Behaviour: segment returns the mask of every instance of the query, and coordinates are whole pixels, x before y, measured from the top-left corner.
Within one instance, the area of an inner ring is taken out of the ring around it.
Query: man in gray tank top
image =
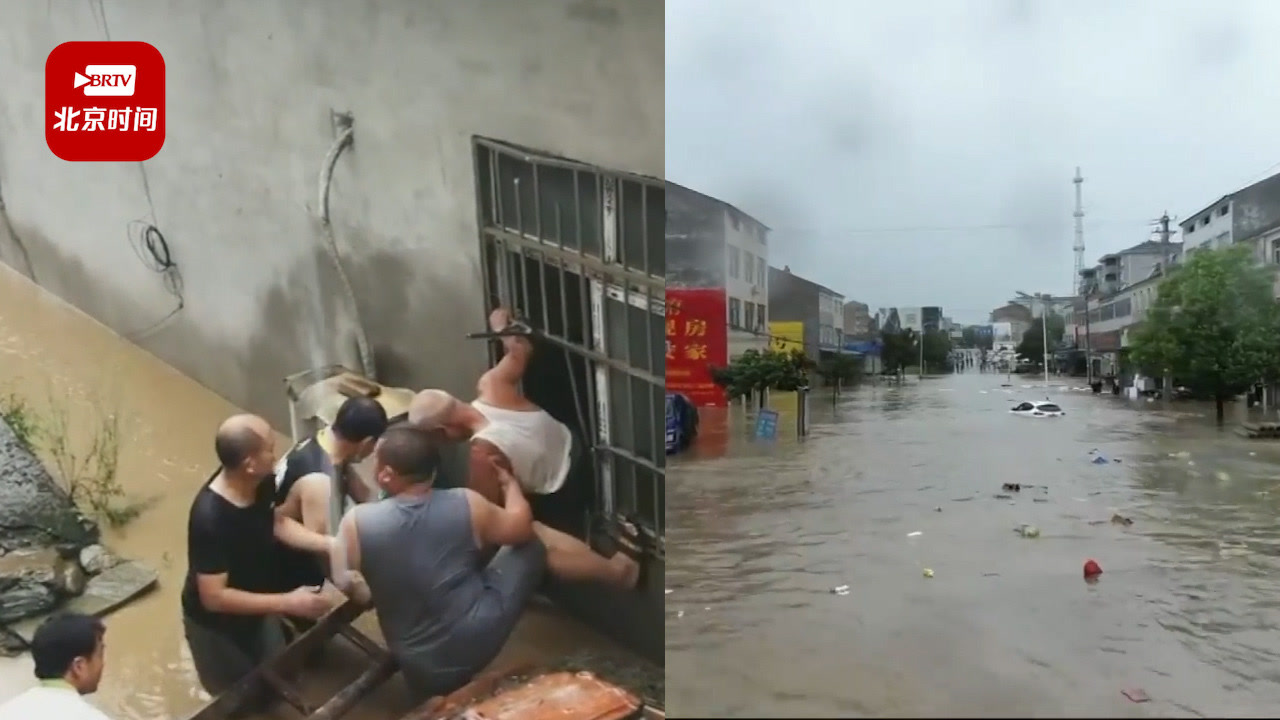
[[[539,583],[546,563],[546,550],[533,531],[532,511],[518,484],[508,471],[501,474],[506,504],[500,507],[468,488],[438,489],[433,487],[442,436],[404,425],[390,427],[375,446],[375,477],[388,498],[352,508],[343,519],[333,545],[333,582],[355,599],[373,604],[383,634],[413,694],[422,700],[461,688],[498,655]],[[487,566],[481,564],[485,548],[503,546]]]

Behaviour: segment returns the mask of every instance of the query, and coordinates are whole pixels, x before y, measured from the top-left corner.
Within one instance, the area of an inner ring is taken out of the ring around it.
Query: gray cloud
[[[954,317],[974,322],[1017,290],[1067,293],[1072,273],[1072,175],[1076,164],[1085,170],[1086,261],[1147,239],[1147,221],[1165,211],[1184,215],[1251,181],[1280,160],[1280,98],[1269,73],[1280,64],[1280,48],[1268,31],[1280,25],[1280,3],[1259,0],[1224,3],[1169,0],[1054,2],[1043,0],[872,2],[861,0],[667,0],[667,177],[731,202],[775,228],[771,260],[873,305],[942,304]]]

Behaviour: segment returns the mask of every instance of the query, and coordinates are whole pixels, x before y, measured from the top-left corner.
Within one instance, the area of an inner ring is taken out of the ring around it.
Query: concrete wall
[[[666,282],[673,287],[725,287],[727,281],[726,222],[724,206],[713,199],[674,183],[666,183]]]
[[[1180,224],[1184,250],[1189,251],[1202,247],[1217,248],[1224,247],[1232,242],[1233,225],[1231,203],[1230,199],[1224,199]],[[1227,213],[1221,212],[1225,208]]]
[[[736,248],[739,255],[739,271],[735,276],[730,266],[725,288],[729,297],[735,297],[743,302],[757,304],[756,317],[758,327],[767,327],[768,281],[768,258],[767,231],[763,225],[746,215],[732,208],[724,206],[722,213],[726,243],[730,248]],[[765,311],[761,317],[761,307]]]
[[[1236,242],[1243,241],[1276,228],[1280,226],[1280,173],[1252,185],[1234,194],[1231,204],[1231,213],[1227,216],[1231,221],[1231,241]]]
[[[783,269],[769,267],[769,317],[771,321],[799,321],[804,323],[805,352],[812,359],[818,359],[819,321],[819,302],[820,286]]]
[[[354,114],[354,143],[338,161],[331,190],[331,217],[383,381],[469,392],[486,359],[483,346],[459,341],[483,322],[472,137],[485,136],[612,168],[662,177],[664,144],[664,3],[617,0],[543,0],[533,3],[438,0],[286,0],[228,3],[151,0],[102,0],[78,3],[9,2],[0,6],[0,188],[12,235],[0,216],[0,251],[7,262],[26,270],[14,236],[24,244],[38,282],[125,335],[149,327],[176,307],[159,278],[135,257],[139,217],[161,230],[184,277],[183,308],[166,324],[136,341],[231,400],[283,422],[282,376],[320,362],[355,362],[348,310],[328,268],[315,219],[320,166],[335,136],[330,110]],[[161,153],[147,163],[66,163],[50,154],[43,139],[43,71],[47,53],[61,41],[146,39],[166,58],[168,89],[167,142]],[[314,314],[325,315],[332,332],[310,338]]]
[[[872,335],[872,318],[869,307],[866,303],[862,303],[855,300],[850,300],[845,303],[842,310],[843,322],[843,330],[847,338],[866,339]]]

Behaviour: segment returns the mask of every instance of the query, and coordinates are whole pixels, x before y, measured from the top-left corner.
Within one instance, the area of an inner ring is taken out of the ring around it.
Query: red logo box
[[[136,41],[80,41],[60,44],[47,57],[45,72],[45,112],[46,142],[53,154],[66,161],[145,161],[155,156],[165,143],[165,64],[161,53],[148,43]]]

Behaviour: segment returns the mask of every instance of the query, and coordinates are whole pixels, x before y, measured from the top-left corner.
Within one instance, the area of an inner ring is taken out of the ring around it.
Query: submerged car
[[[1065,415],[1065,412],[1057,405],[1051,402],[1045,402],[1023,402],[1016,405],[1010,409],[1010,412],[1017,415],[1035,417],[1057,417]]]

